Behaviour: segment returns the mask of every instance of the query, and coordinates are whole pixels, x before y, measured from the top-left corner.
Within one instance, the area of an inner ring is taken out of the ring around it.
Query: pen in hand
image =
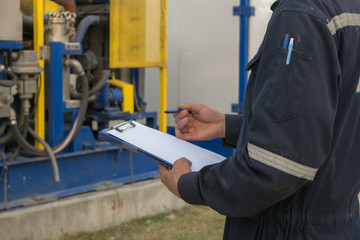
[[[163,112],[167,114],[172,114],[179,113],[183,110],[181,109],[175,109],[173,110],[167,110]]]

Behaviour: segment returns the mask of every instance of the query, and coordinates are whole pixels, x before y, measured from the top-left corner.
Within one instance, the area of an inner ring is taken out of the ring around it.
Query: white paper
[[[199,171],[204,166],[216,163],[218,163],[227,158],[183,140],[136,122],[137,121],[131,121],[137,126],[133,127],[129,127],[129,124],[120,128],[124,130],[120,132],[114,129],[107,131],[107,133],[135,146],[142,150],[158,157],[172,164],[177,160],[184,157],[191,161],[192,165],[191,167],[192,171]]]

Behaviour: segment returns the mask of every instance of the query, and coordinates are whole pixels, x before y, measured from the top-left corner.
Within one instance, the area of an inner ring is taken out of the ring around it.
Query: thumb
[[[186,158],[184,157],[183,157],[179,159],[175,162],[179,162],[186,163],[190,168],[192,166],[192,162]]]
[[[158,162],[156,162],[158,166],[160,174],[162,175],[164,173],[169,170],[166,166]]]

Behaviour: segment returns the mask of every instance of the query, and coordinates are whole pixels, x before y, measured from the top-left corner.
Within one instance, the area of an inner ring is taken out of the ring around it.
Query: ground
[[[62,240],[134,240],[138,239],[155,240],[180,240],[205,239],[209,240],[222,239],[222,236],[225,217],[219,214],[210,208],[202,206],[190,206],[179,210],[168,212],[131,221],[132,222],[125,223],[119,226],[92,233],[80,233],[76,235],[65,235]]]

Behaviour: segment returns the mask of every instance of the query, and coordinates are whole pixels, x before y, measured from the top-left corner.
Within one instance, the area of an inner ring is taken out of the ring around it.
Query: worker
[[[171,171],[159,164],[162,182],[175,194],[190,204],[209,206],[221,214],[227,215],[223,239],[286,239],[290,240],[307,239],[324,239],[328,240],[351,239],[360,239],[360,221],[358,196],[360,184],[360,93],[356,92],[360,75],[360,0],[278,0],[272,6],[273,13],[269,22],[263,42],[254,58],[244,67],[247,71],[251,70],[244,101],[244,116],[224,115],[203,105],[187,104],[177,107],[183,111],[175,115],[176,136],[188,140],[206,140],[219,137],[224,139],[224,143],[236,147],[236,152],[221,163],[206,166],[197,172],[190,172],[191,161],[183,158],[176,161]]]

